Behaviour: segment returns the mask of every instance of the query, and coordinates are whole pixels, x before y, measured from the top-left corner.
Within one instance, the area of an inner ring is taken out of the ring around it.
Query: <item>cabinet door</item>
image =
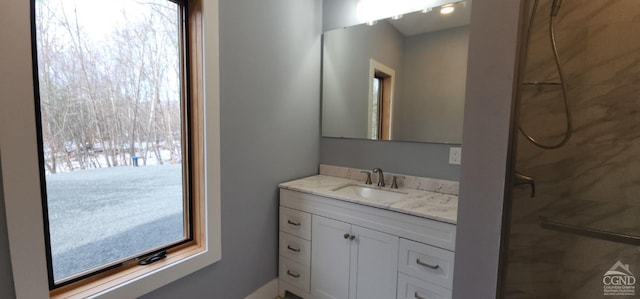
[[[351,266],[349,299],[387,299],[396,297],[398,254],[398,249],[399,237],[353,225],[352,228],[352,233],[355,237],[351,245]]]
[[[350,232],[350,224],[334,220],[319,216],[312,215],[312,236],[311,289],[311,293],[314,298],[321,299],[344,299],[348,298],[349,290],[349,272],[350,246],[352,241],[348,239]]]

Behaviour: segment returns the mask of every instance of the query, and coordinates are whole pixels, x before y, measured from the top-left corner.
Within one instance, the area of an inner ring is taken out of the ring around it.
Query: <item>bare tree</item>
[[[83,27],[80,16],[83,12],[76,7],[67,7],[70,1],[54,0],[38,0],[36,10],[37,44],[43,140],[45,151],[45,168],[50,173],[80,169],[128,165],[132,156],[138,155],[144,158],[145,165],[151,152],[157,164],[181,162],[181,136],[180,83],[181,73],[179,19],[175,9],[168,1],[151,1],[138,3],[146,8],[132,16],[122,10],[122,22],[113,27],[106,38],[96,39]],[[167,162],[163,152],[169,156]]]

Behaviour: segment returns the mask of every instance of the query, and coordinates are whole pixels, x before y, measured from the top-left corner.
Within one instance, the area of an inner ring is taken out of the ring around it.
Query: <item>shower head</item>
[[[559,10],[561,6],[563,0],[553,0],[552,6],[551,9],[551,14],[549,14],[553,17],[557,16]]]

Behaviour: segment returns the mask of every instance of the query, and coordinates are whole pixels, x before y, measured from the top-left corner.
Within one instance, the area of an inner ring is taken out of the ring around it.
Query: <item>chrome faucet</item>
[[[381,168],[375,168],[371,171],[373,171],[373,173],[378,173],[378,181],[377,186],[380,187],[385,187],[386,185],[384,180],[384,176],[383,171]]]

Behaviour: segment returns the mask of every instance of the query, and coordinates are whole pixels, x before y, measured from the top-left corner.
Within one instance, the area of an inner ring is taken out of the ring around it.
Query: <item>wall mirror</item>
[[[322,136],[329,137],[460,144],[462,139],[462,127],[466,80],[471,0],[466,0],[423,10],[388,19],[327,31],[323,36],[322,101]]]

